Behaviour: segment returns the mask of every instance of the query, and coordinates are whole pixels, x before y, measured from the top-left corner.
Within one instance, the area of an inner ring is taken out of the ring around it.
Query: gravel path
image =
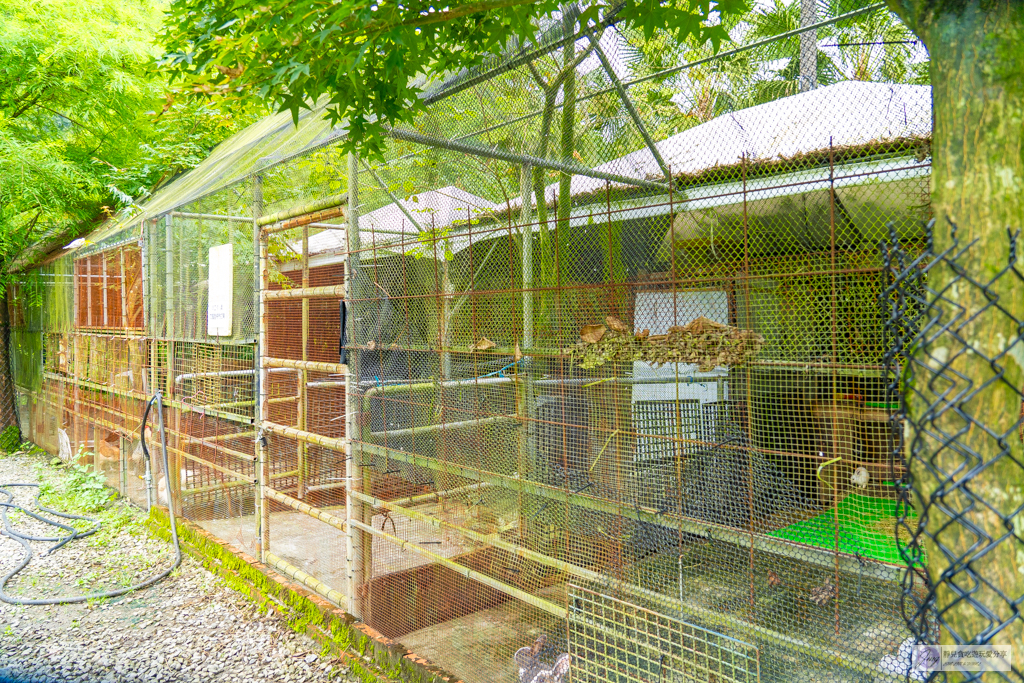
[[[319,657],[320,648],[309,636],[296,634],[274,613],[260,613],[254,604],[228,588],[216,577],[186,555],[180,568],[164,581],[151,588],[114,599],[66,606],[13,606],[0,602],[0,683],[43,682],[245,682],[354,681],[340,662]],[[50,556],[39,557],[49,543],[33,543],[33,563],[8,584],[8,593],[27,598],[95,592],[129,585],[172,564],[173,546],[150,537],[143,524],[144,514],[119,500],[93,516],[103,519],[103,530],[92,537],[76,540]],[[72,476],[48,464],[49,456],[37,454],[0,455],[0,482],[45,482],[56,488],[56,496],[43,498],[43,505],[65,511],[77,501]],[[24,557],[21,545],[0,535],[0,577],[10,571]],[[12,511],[10,520],[18,529],[52,537],[56,530]],[[33,489],[14,489],[16,502],[32,510]]]

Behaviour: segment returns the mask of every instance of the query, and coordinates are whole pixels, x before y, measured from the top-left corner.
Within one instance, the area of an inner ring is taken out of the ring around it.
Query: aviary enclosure
[[[901,543],[894,530],[902,431],[892,417],[878,294],[885,280],[877,243],[892,230],[912,251],[928,216],[930,87],[915,80],[921,55],[880,5],[838,8],[774,38],[755,22],[737,26],[719,56],[659,33],[648,40],[607,22],[581,28],[570,6],[530,43],[471,71],[433,80],[414,128],[393,128],[384,162],[340,153],[345,127],[331,128],[314,108],[294,127],[288,114],[271,117],[218,148],[204,164],[160,192],[137,214],[57,253],[22,282],[14,299],[14,362],[23,432],[62,457],[89,460],[135,501],[177,505],[184,516],[323,594],[382,633],[465,681],[534,681],[542,670],[565,681],[874,681],[908,635],[900,613]],[[174,471],[157,472],[147,492],[137,452],[143,398],[163,391]]]

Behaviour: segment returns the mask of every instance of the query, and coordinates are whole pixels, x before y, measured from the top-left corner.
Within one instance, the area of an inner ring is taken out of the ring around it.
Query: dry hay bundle
[[[612,316],[607,316],[604,324],[583,325],[578,344],[563,350],[577,360],[582,368],[589,369],[611,362],[643,361],[656,365],[671,363],[696,364],[703,373],[716,367],[741,365],[757,355],[764,343],[764,338],[755,332],[715,322],[702,316],[683,326],[672,326],[664,335],[650,335],[647,329],[634,335],[622,321]]]

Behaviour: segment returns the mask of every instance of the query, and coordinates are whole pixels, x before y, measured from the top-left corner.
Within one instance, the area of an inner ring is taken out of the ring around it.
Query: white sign
[[[231,336],[232,332],[233,269],[233,244],[223,244],[209,249],[208,292],[208,336]]]

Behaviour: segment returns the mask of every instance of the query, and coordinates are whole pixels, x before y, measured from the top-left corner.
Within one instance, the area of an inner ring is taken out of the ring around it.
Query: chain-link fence
[[[930,224],[926,250],[909,254],[895,233],[881,246],[890,282],[882,294],[889,346],[890,396],[902,405],[892,417],[894,437],[891,441],[893,464],[907,466],[899,482],[902,500],[898,531],[908,539],[902,551],[911,569],[904,581],[904,610],[917,643],[970,644],[992,643],[1012,647],[1014,669],[1004,672],[961,673],[964,680],[1022,680],[1024,641],[1024,435],[1024,316],[1018,307],[1024,278],[1019,249],[1020,231],[1007,230],[1003,238],[962,240],[954,223],[948,235],[935,235]]]

